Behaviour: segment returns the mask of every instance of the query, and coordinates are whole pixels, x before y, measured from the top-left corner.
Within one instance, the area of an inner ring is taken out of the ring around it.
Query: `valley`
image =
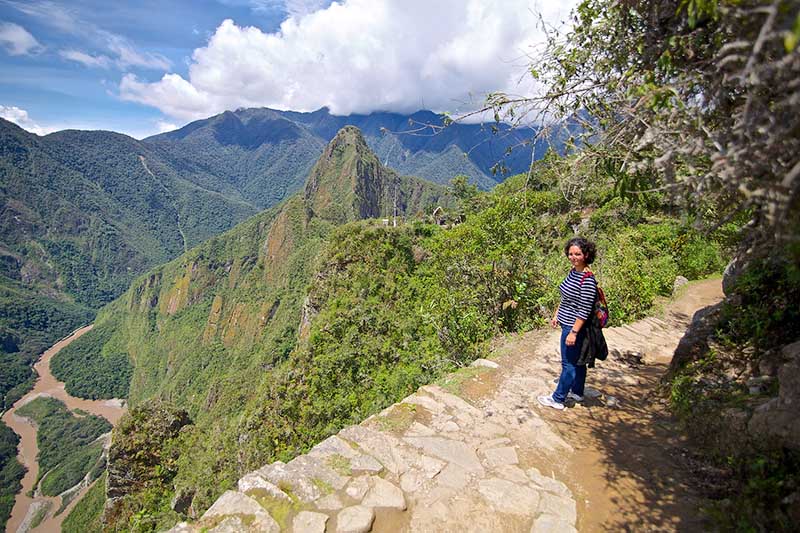
[[[39,467],[37,461],[38,448],[36,438],[36,426],[27,418],[17,415],[16,410],[34,399],[42,396],[55,398],[63,402],[69,410],[95,414],[115,424],[125,412],[124,403],[116,400],[92,401],[73,397],[66,393],[63,383],[54,378],[50,372],[50,361],[56,353],[92,329],[92,324],[79,329],[46,350],[34,368],[39,376],[32,391],[28,393],[3,414],[3,422],[21,436],[18,455],[20,462],[28,469],[22,480],[22,490],[17,496],[12,512],[6,527],[7,531],[27,531],[38,509],[50,509],[46,516],[37,527],[42,531],[54,531],[59,529],[61,523],[88,489],[88,484],[73,490],[71,501],[58,516],[52,516],[53,511],[62,507],[61,497],[49,497],[41,495],[34,485],[38,477]],[[31,491],[35,492],[33,498],[27,494]]]

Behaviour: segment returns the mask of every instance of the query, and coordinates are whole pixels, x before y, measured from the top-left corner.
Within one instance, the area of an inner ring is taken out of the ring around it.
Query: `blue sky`
[[[109,129],[140,138],[233,108],[262,106],[309,111],[325,106],[340,114],[381,110],[408,112],[427,107],[438,111],[457,111],[476,104],[491,90],[530,91],[536,88],[520,83],[531,54],[543,36],[536,19],[539,12],[553,25],[565,20],[574,0],[542,6],[530,0],[425,0],[241,0],[109,2],[105,1],[0,0],[0,115],[38,134],[66,128]]]

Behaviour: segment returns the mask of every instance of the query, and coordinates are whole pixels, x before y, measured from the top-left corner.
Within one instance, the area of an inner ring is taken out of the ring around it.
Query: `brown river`
[[[32,391],[15,403],[13,407],[3,414],[2,420],[21,437],[18,449],[18,459],[28,469],[22,481],[22,490],[17,494],[11,516],[6,527],[7,533],[22,533],[26,531],[45,532],[59,532],[61,523],[89,487],[84,487],[63,512],[56,516],[51,516],[61,505],[61,497],[47,497],[37,493],[31,498],[26,494],[32,489],[38,474],[36,428],[29,419],[15,415],[18,408],[39,396],[50,396],[58,399],[65,403],[70,410],[81,409],[87,412],[104,417],[115,425],[125,411],[124,402],[120,400],[86,400],[73,397],[66,393],[64,384],[56,379],[50,372],[50,361],[57,352],[93,328],[93,324],[77,330],[48,349],[34,366],[39,376]],[[51,507],[47,517],[34,529],[29,528],[36,510],[49,503]]]

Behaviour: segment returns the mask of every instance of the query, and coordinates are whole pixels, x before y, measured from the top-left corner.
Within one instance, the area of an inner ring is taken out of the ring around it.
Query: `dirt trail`
[[[637,353],[643,357],[642,364],[633,364],[634,357],[610,357],[589,371],[587,386],[600,394],[595,398],[587,397],[582,404],[569,403],[564,411],[536,407],[540,414],[572,447],[574,451],[554,457],[542,456],[539,460],[572,489],[578,508],[578,530],[587,532],[604,531],[697,531],[706,529],[699,513],[703,498],[693,489],[692,476],[683,459],[683,438],[668,408],[668,392],[663,389],[660,379],[666,370],[675,348],[696,310],[719,302],[723,296],[720,281],[715,279],[692,283],[683,289],[681,296],[665,305],[663,310],[655,316],[621,328],[611,328],[605,332],[610,349],[629,354]],[[500,349],[517,361],[510,373],[525,365],[520,359],[543,350],[537,337],[524,335]],[[551,376],[556,377],[559,370],[558,341],[555,333],[546,350],[552,367]]]
[[[105,418],[115,425],[126,410],[121,400],[86,400],[73,397],[66,393],[64,384],[56,379],[50,372],[50,362],[53,356],[64,347],[90,330],[94,326],[90,325],[77,330],[48,349],[34,366],[39,376],[32,391],[19,400],[3,416],[3,421],[20,436],[20,443],[18,447],[18,459],[28,470],[22,480],[22,490],[17,494],[12,512],[6,527],[7,532],[25,531],[36,510],[49,501],[53,512],[61,506],[61,498],[38,496],[31,498],[27,494],[33,487],[38,474],[36,431],[35,426],[26,418],[16,415],[17,409],[40,396],[48,396],[56,398],[65,403],[70,410],[80,409]],[[61,522],[86,489],[85,487],[78,497],[74,498],[68,509],[56,517],[49,517],[32,531],[59,531]]]

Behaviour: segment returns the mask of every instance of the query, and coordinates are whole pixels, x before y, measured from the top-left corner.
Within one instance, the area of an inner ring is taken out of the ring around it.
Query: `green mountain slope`
[[[132,138],[111,132],[62,131],[40,138],[0,119],[0,300],[0,334],[3,360],[15,369],[0,381],[2,395],[31,378],[29,363],[41,350],[76,327],[88,323],[96,309],[121,294],[135,276],[257,212],[256,206],[183,179],[156,153]],[[15,392],[6,402],[18,396]]]
[[[380,214],[397,177],[380,166],[355,129],[345,127],[329,145],[311,173],[304,192],[218,236],[138,279],[126,294],[101,311],[95,328],[57,355],[67,369],[83,368],[92,375],[111,374],[121,352],[128,355],[133,365],[130,393],[131,421],[115,431],[108,482],[110,505],[106,517],[124,530],[132,517],[148,517],[144,528],[165,529],[183,516],[198,516],[242,474],[275,459],[289,459],[347,424],[357,422],[481,354],[491,336],[544,324],[557,300],[557,287],[566,267],[561,246],[579,223],[604,251],[595,268],[614,308],[614,321],[622,322],[640,317],[659,295],[671,294],[676,273],[696,277],[720,269],[720,244],[708,241],[670,215],[668,206],[627,206],[614,197],[606,176],[590,175],[579,203],[586,211],[573,210],[546,165],[531,179],[521,174],[487,195],[464,190],[467,221],[450,229],[408,220],[396,228],[360,216]],[[437,198],[437,188],[409,180],[420,191],[415,195],[400,187],[397,198]],[[143,479],[122,478],[113,472],[129,471],[133,463]],[[71,387],[80,385],[81,374],[58,375]],[[403,209],[413,213],[421,208],[412,200]],[[191,420],[177,429],[170,420]]]
[[[113,379],[125,370],[126,362],[117,355],[127,354],[133,367],[128,399],[133,407],[155,396],[187,410],[194,424],[183,433],[181,448],[184,452],[174,473],[181,480],[180,484],[197,492],[197,506],[210,502],[224,484],[234,481],[242,468],[250,467],[275,453],[275,444],[268,451],[254,440],[247,456],[237,459],[236,447],[258,428],[248,426],[244,413],[255,411],[275,383],[291,368],[298,366],[296,351],[304,320],[308,315],[307,288],[318,271],[321,254],[337,225],[369,217],[382,217],[397,206],[399,216],[429,211],[441,202],[450,202],[444,189],[414,178],[402,177],[380,165],[356,128],[345,128],[336,135],[312,170],[304,192],[248,220],[228,232],[212,238],[174,260],[156,268],[133,282],[128,292],[99,312],[95,329],[60,352],[52,363],[55,375],[66,382],[70,393],[102,397],[109,388],[99,383],[96,391],[86,391],[86,376],[106,375]],[[366,224],[381,225],[378,220]]]
[[[295,123],[270,110],[245,110],[225,113],[187,125],[179,130],[145,139],[143,143],[161,155],[182,178],[201,187],[218,187],[227,195],[234,195],[262,209],[271,207],[302,187],[305,178],[327,142]]]

